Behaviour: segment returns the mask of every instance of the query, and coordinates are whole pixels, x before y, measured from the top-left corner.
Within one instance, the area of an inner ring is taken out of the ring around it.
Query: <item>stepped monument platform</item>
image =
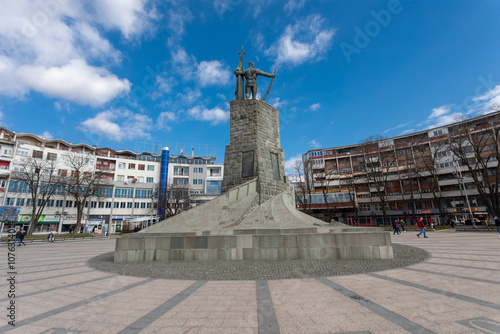
[[[160,222],[137,233],[129,234],[117,239],[114,261],[118,263],[144,261],[198,261],[243,260],[317,259],[394,259],[390,233],[377,228],[351,227],[341,224],[331,225],[297,210],[293,189],[285,173],[285,157],[280,145],[279,120],[278,110],[262,101],[247,98],[230,101],[230,145],[226,147],[224,180],[222,186],[223,194],[211,201]]]

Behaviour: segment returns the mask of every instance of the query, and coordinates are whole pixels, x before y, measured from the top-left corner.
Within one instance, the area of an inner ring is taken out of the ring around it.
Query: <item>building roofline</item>
[[[416,132],[414,132],[407,134],[398,136],[385,138],[378,140],[374,141],[375,144],[382,141],[391,140],[395,140],[408,137],[415,136],[423,134],[426,134],[431,131],[439,129],[447,128],[461,124],[489,118],[495,115],[500,115],[500,110],[482,115],[456,122],[441,126],[427,129]],[[336,149],[349,148],[358,145],[363,144],[360,142],[358,143],[345,145],[341,146],[329,147],[325,147],[316,149],[312,149],[301,155],[303,156],[309,154],[310,152],[314,152],[320,150]]]

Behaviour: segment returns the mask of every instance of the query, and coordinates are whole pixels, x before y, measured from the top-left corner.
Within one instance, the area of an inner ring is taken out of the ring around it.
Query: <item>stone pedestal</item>
[[[291,188],[285,173],[285,162],[284,151],[280,146],[279,115],[278,110],[262,101],[249,99],[250,100],[233,100],[230,104],[230,145],[226,146],[225,155],[224,177],[222,187],[223,194],[234,187],[253,179],[257,178],[257,190],[259,194],[259,205],[276,195]]]

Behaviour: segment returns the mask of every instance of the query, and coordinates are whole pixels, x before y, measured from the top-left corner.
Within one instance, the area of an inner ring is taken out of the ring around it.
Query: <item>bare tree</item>
[[[397,170],[397,159],[392,148],[390,147],[386,149],[380,147],[379,142],[384,139],[382,136],[372,136],[361,143],[360,147],[364,155],[365,163],[365,167],[367,174],[367,178],[370,187],[372,184],[376,191],[376,197],[378,197],[383,215],[384,226],[388,223],[387,210],[386,206],[387,200],[386,188],[389,184],[389,176],[391,172]]]
[[[350,176],[345,178],[340,179],[340,183],[341,189],[345,187],[347,189],[349,198],[353,206],[354,216],[355,214],[355,220],[356,224],[359,224],[359,209],[357,204],[356,195],[356,178],[354,174]]]
[[[27,157],[22,159],[18,165],[21,169],[12,174],[12,180],[8,191],[15,193],[28,193],[32,203],[31,218],[27,233],[27,235],[32,235],[38,221],[43,213],[48,202],[56,192],[58,188],[61,184],[60,179],[57,175],[57,162],[51,159],[45,160],[40,157]]]
[[[64,178],[64,181],[66,185],[66,192],[75,202],[75,206],[77,210],[77,218],[75,228],[75,232],[79,232],[81,225],[81,221],[86,203],[92,198],[98,198],[103,197],[103,193],[104,187],[107,183],[103,180],[104,174],[93,169],[93,156],[77,153],[70,153],[63,158],[70,169],[70,175]]]
[[[298,186],[295,188],[299,190],[295,192],[296,202],[300,206],[302,207],[304,212],[311,215],[312,191],[312,177],[313,176],[309,177],[308,173],[312,173],[311,165],[311,161],[310,159],[305,163],[306,167],[301,160],[296,160],[292,167],[292,171],[293,175],[292,178],[298,182]]]
[[[184,211],[189,210],[191,206],[189,190],[189,184],[172,183],[168,183],[165,189],[164,198],[165,199],[158,202],[158,212],[164,214],[160,216],[160,219],[165,219],[178,214]],[[161,198],[161,194],[158,193],[158,197]],[[153,191],[153,193],[157,193],[157,191]]]
[[[455,132],[449,134],[450,147],[459,164],[466,167],[472,179],[478,194],[486,206],[491,217],[496,216],[500,214],[500,205],[499,182],[500,166],[497,159],[500,158],[498,126],[492,129],[486,124],[481,126],[476,126],[465,120],[460,123]]]

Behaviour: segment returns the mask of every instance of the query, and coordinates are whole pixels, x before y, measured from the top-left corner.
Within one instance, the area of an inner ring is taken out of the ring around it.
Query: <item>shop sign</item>
[[[417,210],[417,213],[420,214],[431,214],[432,212],[432,210]]]
[[[467,213],[469,212],[469,208],[468,207],[465,207],[461,208],[453,208],[453,212],[463,212]],[[477,207],[472,207],[470,208],[472,212],[478,212],[479,210],[479,208]]]
[[[59,216],[55,215],[40,215],[39,220],[38,218],[38,223],[44,223],[55,222],[59,222]],[[25,223],[29,223],[31,219],[31,215],[19,215],[19,217],[18,221],[21,222]]]

